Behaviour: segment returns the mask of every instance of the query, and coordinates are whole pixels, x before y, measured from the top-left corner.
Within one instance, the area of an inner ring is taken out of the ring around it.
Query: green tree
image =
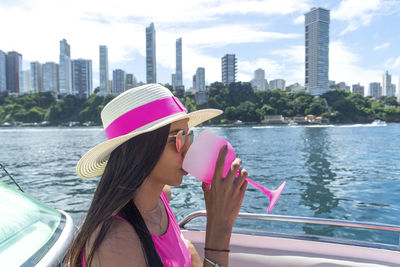
[[[314,98],[308,108],[305,109],[305,113],[314,115],[319,116],[323,113],[327,111],[327,108],[325,104],[321,98]]]

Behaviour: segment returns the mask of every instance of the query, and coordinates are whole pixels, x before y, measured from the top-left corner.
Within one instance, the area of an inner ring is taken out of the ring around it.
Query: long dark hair
[[[110,156],[106,167],[95,193],[90,207],[85,220],[79,232],[71,244],[66,256],[66,263],[70,266],[82,266],[81,255],[86,243],[92,235],[95,230],[100,226],[100,230],[96,238],[90,251],[85,255],[87,260],[87,266],[91,265],[95,252],[99,247],[111,226],[115,216],[119,213],[132,224],[141,242],[148,266],[163,266],[160,258],[156,250],[148,229],[138,209],[132,200],[135,192],[142,184],[147,176],[151,173],[161,156],[167,141],[170,125],[167,125],[154,131],[139,135],[129,140],[122,144],[113,151]]]

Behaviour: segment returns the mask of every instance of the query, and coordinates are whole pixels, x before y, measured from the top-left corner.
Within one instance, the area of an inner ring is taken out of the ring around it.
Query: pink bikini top
[[[163,203],[168,216],[169,221],[167,230],[162,236],[158,236],[150,232],[152,238],[156,249],[165,267],[191,267],[191,258],[190,253],[175,217],[170,208],[164,192],[160,196]],[[82,255],[82,267],[86,267],[85,255],[83,250]],[[128,221],[121,217],[118,214],[115,218],[125,221],[129,223]]]

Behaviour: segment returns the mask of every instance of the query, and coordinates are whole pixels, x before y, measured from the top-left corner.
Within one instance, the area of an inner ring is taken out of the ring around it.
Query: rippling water
[[[247,169],[251,178],[271,189],[279,186],[283,180],[287,180],[287,185],[271,214],[305,216],[375,222],[400,225],[400,124],[389,124],[385,127],[374,127],[366,125],[323,126],[309,127],[265,126],[227,127],[209,127],[208,129],[226,139],[235,147],[237,156],[243,159],[243,167]],[[105,140],[105,136],[101,128],[0,128],[0,161],[16,179],[25,192],[52,207],[64,210],[71,214],[75,221],[80,221],[88,208],[94,191],[99,179],[82,180],[76,176],[75,165],[82,155],[95,145]],[[322,234],[330,236],[353,238],[390,243],[398,243],[398,235],[373,231],[347,230],[325,226],[297,225],[281,223],[238,222],[237,227],[251,227],[259,229],[293,231],[310,234]],[[204,204],[200,182],[191,176],[186,176],[181,186],[172,189],[171,206],[178,220],[193,211],[204,208]],[[269,201],[260,193],[249,185],[241,211],[255,213],[265,213]],[[0,172],[0,180],[10,182],[4,173]],[[205,128],[194,128],[196,134]]]

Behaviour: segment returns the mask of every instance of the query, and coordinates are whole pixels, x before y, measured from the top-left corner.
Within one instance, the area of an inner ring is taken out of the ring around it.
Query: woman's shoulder
[[[145,266],[146,264],[145,256],[142,249],[140,240],[136,232],[128,222],[115,218],[113,221],[102,242],[96,252],[93,261],[93,266],[103,266]],[[98,236],[99,231],[97,228],[92,237]]]

